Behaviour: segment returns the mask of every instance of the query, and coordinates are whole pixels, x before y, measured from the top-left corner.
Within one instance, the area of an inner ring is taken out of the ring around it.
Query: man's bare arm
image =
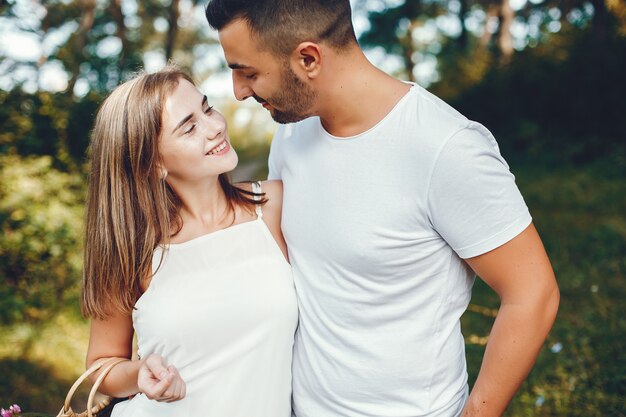
[[[501,303],[497,317],[492,328],[479,374],[461,417],[483,417],[500,416],[530,371],[547,336],[554,322],[558,308],[560,295],[550,262],[535,227],[531,225],[509,242],[485,254],[466,260],[470,267],[499,295]]]

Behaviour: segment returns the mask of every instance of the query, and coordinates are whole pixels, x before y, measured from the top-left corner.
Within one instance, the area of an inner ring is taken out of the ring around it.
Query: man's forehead
[[[261,46],[260,41],[257,37],[251,35],[246,23],[240,23],[236,21],[224,27],[219,33],[219,37],[228,67],[233,70],[259,70],[262,68],[274,67],[279,61],[268,49]]]
[[[234,48],[232,47],[242,46],[242,44],[254,43],[252,33],[247,23],[241,19],[235,19],[217,32],[221,43],[225,47]]]
[[[247,24],[240,19],[237,19],[227,25],[218,32],[218,34],[228,65],[232,69],[248,69],[252,67],[249,61],[253,57],[259,53],[259,48],[256,41],[251,34]]]

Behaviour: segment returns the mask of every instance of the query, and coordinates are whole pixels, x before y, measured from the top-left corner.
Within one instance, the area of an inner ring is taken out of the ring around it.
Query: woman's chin
[[[231,149],[228,154],[221,156],[221,173],[231,173],[237,168],[238,164],[238,156],[234,150],[235,149]]]
[[[233,171],[238,165],[239,159],[238,161],[238,156],[235,150],[231,148],[231,152],[228,152],[233,155],[228,155],[229,158],[231,158],[231,161],[229,161],[232,165],[229,171]]]

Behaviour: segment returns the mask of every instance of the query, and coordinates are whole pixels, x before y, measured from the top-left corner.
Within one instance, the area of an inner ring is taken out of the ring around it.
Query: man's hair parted
[[[287,56],[299,43],[307,41],[318,42],[327,42],[331,47],[340,50],[357,43],[351,18],[350,0],[210,0],[205,11],[206,17],[210,26],[218,31],[237,19],[241,19],[247,23],[253,35],[257,36],[268,50],[279,56]]]

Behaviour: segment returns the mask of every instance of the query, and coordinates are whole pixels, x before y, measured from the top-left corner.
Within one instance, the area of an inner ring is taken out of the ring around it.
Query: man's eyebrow
[[[233,63],[228,65],[229,68],[235,70],[251,69],[252,67],[246,65],[235,63]]]

